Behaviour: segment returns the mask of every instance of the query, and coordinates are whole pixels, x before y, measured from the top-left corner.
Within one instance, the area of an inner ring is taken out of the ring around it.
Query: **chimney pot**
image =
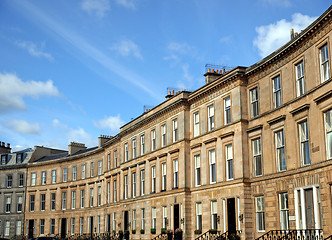
[[[208,68],[208,72],[211,72],[211,70],[212,69]]]
[[[174,90],[172,90],[172,95],[174,95]]]
[[[10,144],[8,142],[7,144],[7,148],[10,148]]]
[[[291,41],[294,37],[294,29],[292,27],[290,30],[290,33]]]

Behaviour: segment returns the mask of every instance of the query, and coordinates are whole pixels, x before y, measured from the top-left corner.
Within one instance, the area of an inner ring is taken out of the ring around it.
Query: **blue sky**
[[[0,141],[11,143],[13,150],[39,145],[66,149],[70,141],[84,142],[89,147],[97,145],[99,134],[114,135],[119,132],[119,127],[142,114],[144,105],[155,106],[164,101],[167,87],[191,90],[201,87],[204,83],[205,64],[216,64],[230,66],[250,66],[277,49],[289,40],[289,31],[291,27],[299,32],[307,26],[325,11],[332,3],[328,0],[246,0],[226,1],[218,0],[77,0],[73,1],[63,0],[52,1],[48,0],[1,0],[0,8]]]

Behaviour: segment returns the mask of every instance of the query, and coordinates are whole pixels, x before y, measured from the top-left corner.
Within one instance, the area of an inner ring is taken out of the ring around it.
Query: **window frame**
[[[209,151],[208,149],[209,165],[209,174],[210,184],[212,184],[216,183],[216,156],[215,149],[210,149]],[[214,153],[212,156],[212,152]]]
[[[299,97],[306,93],[305,82],[304,65],[304,61],[302,60],[295,64],[295,68],[296,84],[296,96]]]
[[[256,227],[256,231],[259,232],[265,232],[265,207],[264,196],[256,196],[255,199],[255,203]],[[259,224],[260,220],[260,218],[262,218],[261,221],[263,225],[262,226]],[[260,207],[258,204],[259,201],[262,201]]]
[[[195,172],[195,185],[196,187],[201,186],[201,163],[200,154],[195,154],[194,156]],[[199,161],[199,167],[197,163],[197,162],[197,158]]]
[[[177,118],[173,120],[172,121],[172,128],[173,126],[172,133],[173,143],[174,143],[178,141],[178,120]]]
[[[207,111],[208,115],[207,113],[208,121],[207,121],[208,123],[208,130],[209,132],[214,130],[214,124],[215,126],[214,117],[214,104],[209,104],[211,105],[207,106]]]
[[[196,137],[200,135],[200,128],[199,115],[199,111],[197,111],[193,113],[193,126],[194,124],[193,128],[194,126],[193,136]]]
[[[231,143],[226,145],[225,146],[225,152],[226,170],[226,177],[227,181],[235,179],[234,178],[234,171],[233,154],[233,144]],[[230,147],[230,152],[228,151],[229,149]],[[229,156],[230,155],[232,156]]]
[[[226,96],[228,97],[224,98],[224,125],[226,125],[230,124],[232,120],[231,115],[231,98],[230,96]]]
[[[249,90],[250,100],[250,109],[251,117],[253,118],[259,115],[259,93],[257,85],[256,87],[252,88]],[[252,97],[255,96],[255,99]],[[256,94],[253,93],[256,92]]]
[[[320,68],[321,76],[321,84],[329,79],[330,79],[330,66],[329,53],[329,49],[327,41],[326,43],[322,45],[319,49]],[[323,53],[322,55],[324,49],[326,49],[327,55],[327,57],[324,61],[323,57]],[[325,73],[324,68],[325,64],[327,65],[326,69],[327,69],[328,76],[325,76]]]
[[[280,107],[282,104],[282,89],[281,80],[281,76],[280,74],[272,78],[273,100],[273,107],[274,109]],[[277,83],[279,84],[276,84]]]

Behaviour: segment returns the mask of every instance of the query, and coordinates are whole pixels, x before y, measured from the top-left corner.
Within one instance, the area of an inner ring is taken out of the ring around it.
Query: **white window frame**
[[[117,202],[117,180],[114,180],[113,183],[113,202]]]
[[[10,213],[11,211],[11,205],[12,199],[11,201],[11,196],[6,196],[5,199],[6,200],[5,203],[5,213]]]
[[[166,146],[166,124],[163,124],[161,127],[161,146],[164,147]]]
[[[233,180],[234,178],[234,169],[233,158],[233,145],[231,144],[229,144],[225,146],[225,150],[226,166],[226,179],[229,180]]]
[[[35,186],[36,184],[36,173],[34,172],[35,173],[31,173],[31,186]]]
[[[195,186],[198,187],[196,186],[201,186],[201,165],[200,154],[196,154],[197,155],[194,155],[195,171]]]
[[[163,218],[162,221],[163,219],[162,223],[162,227],[166,229],[167,227],[167,221],[168,223],[167,218],[167,206],[163,206],[162,209]]]
[[[263,170],[262,162],[261,145],[261,138],[257,138],[252,140],[252,153],[253,157],[254,171],[254,175],[255,177],[262,176]],[[259,161],[259,165],[258,167],[258,163]]]
[[[116,168],[117,166],[117,162],[118,156],[117,155],[117,151],[114,151],[114,155],[113,164],[114,164],[113,168]]]
[[[277,168],[279,172],[282,171],[286,171],[287,169],[286,156],[285,151],[285,147],[284,130],[282,129],[277,131],[276,131],[274,135],[275,135],[275,146],[276,158]],[[284,164],[282,161],[282,156],[284,156]]]
[[[145,230],[145,208],[142,208],[141,211],[141,229]]]
[[[230,96],[229,96],[224,99],[224,124],[226,125],[231,123],[231,100]]]
[[[279,193],[279,201],[280,219],[280,226],[281,230],[289,230],[289,215],[288,198],[288,193],[286,192],[284,193]]]
[[[330,77],[330,70],[329,57],[329,53],[328,44],[326,43],[319,49],[320,55],[320,60],[321,78],[321,82],[323,82],[327,81]],[[325,72],[324,70],[325,68]]]
[[[178,165],[178,159],[174,159],[173,162],[173,188],[176,189],[179,187],[179,180]]]
[[[203,225],[202,218],[202,203],[200,202],[198,203],[196,203],[196,229],[198,230],[202,230],[202,223]]]
[[[71,209],[75,209],[76,207],[76,191],[72,191],[71,194]]]
[[[66,207],[66,205],[67,201],[66,203],[67,192],[62,192],[62,210],[66,210],[67,205]]]
[[[162,182],[161,187],[161,191],[166,191],[167,185],[167,175],[166,162],[165,162],[161,164],[162,175],[161,184]]]
[[[92,188],[90,188],[90,208],[93,207],[94,201],[94,189]]]
[[[56,208],[56,193],[51,193],[51,198],[50,196],[51,200],[51,204],[50,207],[51,211],[54,211]],[[54,195],[54,199],[53,197]]]
[[[210,175],[209,173],[210,179],[210,184],[216,183],[216,164],[215,153],[215,149],[212,149],[208,151],[209,157],[209,166],[210,172],[209,170]]]
[[[151,129],[151,151],[157,150],[156,149],[156,132],[154,128],[152,131]]]
[[[310,156],[309,136],[308,127],[308,123],[306,119],[305,121],[301,122],[298,124],[299,136],[299,140],[300,152],[301,162],[303,166],[308,165],[310,165],[311,161]]]
[[[256,197],[255,198],[255,202],[256,220],[256,228],[257,232],[265,232],[265,215],[264,196],[258,196]],[[259,224],[261,221],[262,225]]]
[[[156,207],[152,207],[152,214],[151,212],[152,218],[152,228],[155,229],[156,229]]]
[[[173,131],[173,143],[178,141],[178,123],[177,119],[174,119],[172,122],[173,129],[172,133]]]
[[[259,100],[258,87],[256,87],[250,90],[250,103],[251,117],[255,117],[259,115]]]
[[[217,218],[218,214],[217,209],[217,202],[218,201],[215,200],[211,201],[211,229],[218,229],[218,223]]]
[[[107,169],[110,170],[111,168],[111,157],[110,153],[108,153],[107,158]]]
[[[71,235],[74,235],[75,233],[75,219],[73,216],[71,219]]]
[[[151,167],[151,192],[154,193],[156,192],[156,167],[155,165]]]
[[[40,197],[40,205],[41,203],[40,207],[40,211],[45,211],[46,203],[46,194],[41,194]]]
[[[72,172],[73,176],[72,174],[72,180],[75,181],[77,180],[77,167],[75,166],[73,166],[73,174]]]
[[[94,177],[94,162],[91,162],[90,165],[90,177]]]
[[[330,109],[324,113],[325,129],[325,135],[326,147],[326,151],[327,159],[332,159],[332,109]]]
[[[98,176],[102,174],[102,160],[99,160],[98,163]]]
[[[142,134],[140,137],[140,152],[141,156],[145,154],[145,134]]]
[[[297,98],[305,93],[305,87],[304,70],[304,64],[302,59],[300,62],[295,65],[296,75],[296,84]]]
[[[132,175],[132,197],[135,198],[136,196],[136,172],[133,172]]]
[[[67,182],[68,180],[68,168],[63,168],[63,182]]]
[[[128,143],[125,143],[124,146],[124,161],[127,162],[128,160],[129,155],[128,150]]]
[[[200,135],[200,130],[199,113],[198,111],[194,113],[193,114],[194,130],[194,137],[196,137]]]
[[[281,76],[279,75],[273,78],[272,77],[273,89],[273,104],[274,108],[277,108],[282,105],[282,93],[281,80]]]
[[[40,219],[40,235],[44,235],[45,231],[45,219]]]
[[[136,139],[135,137],[133,140],[132,138],[132,157],[133,159],[137,157],[137,146],[136,142],[137,144]]]
[[[136,230],[136,210],[134,210],[136,209],[132,210],[132,229],[135,230]]]
[[[86,175],[85,177],[86,173],[86,166],[84,163],[81,167],[81,179],[85,179]]]
[[[207,107],[208,117],[208,131],[210,131],[214,130],[214,105],[212,104]]]
[[[140,171],[141,185],[141,196],[145,195],[145,170],[143,169],[141,170]]]
[[[42,177],[41,184],[44,185],[46,184],[46,171],[42,171]]]
[[[22,212],[23,208],[23,196],[17,196],[17,212],[20,213]]]
[[[124,199],[128,199],[128,175],[124,175]]]
[[[86,190],[82,189],[80,191],[81,196],[80,199],[80,207],[81,209],[84,208],[85,193],[85,191]]]

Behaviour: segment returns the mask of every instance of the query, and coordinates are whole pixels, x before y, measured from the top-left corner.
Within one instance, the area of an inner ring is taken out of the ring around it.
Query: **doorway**
[[[109,234],[111,230],[110,226],[111,228],[110,224],[111,218],[109,213],[107,216],[107,231]]]
[[[179,216],[179,204],[175,204],[174,207],[174,232],[178,227],[179,229],[180,224],[179,226],[179,219],[180,221]]]
[[[67,223],[66,219],[67,220],[66,218],[62,218],[61,221],[61,233],[60,235],[62,239],[66,238],[66,229]]]
[[[129,231],[129,212],[128,211],[124,211],[124,231]]]
[[[33,234],[34,224],[34,220],[29,220],[28,223],[28,237],[29,239],[33,238]]]
[[[236,233],[236,220],[235,203],[235,198],[229,198],[231,199],[227,199],[227,209],[228,227],[228,232],[229,234]]]
[[[305,215],[306,221],[306,229],[313,229],[315,228],[314,211],[313,194],[313,190],[311,187],[310,189],[306,189],[304,190],[305,196],[305,209],[306,217]]]
[[[90,216],[90,224],[89,229],[90,227],[90,231],[91,239],[94,233],[94,231],[93,226],[94,228],[93,216]]]

